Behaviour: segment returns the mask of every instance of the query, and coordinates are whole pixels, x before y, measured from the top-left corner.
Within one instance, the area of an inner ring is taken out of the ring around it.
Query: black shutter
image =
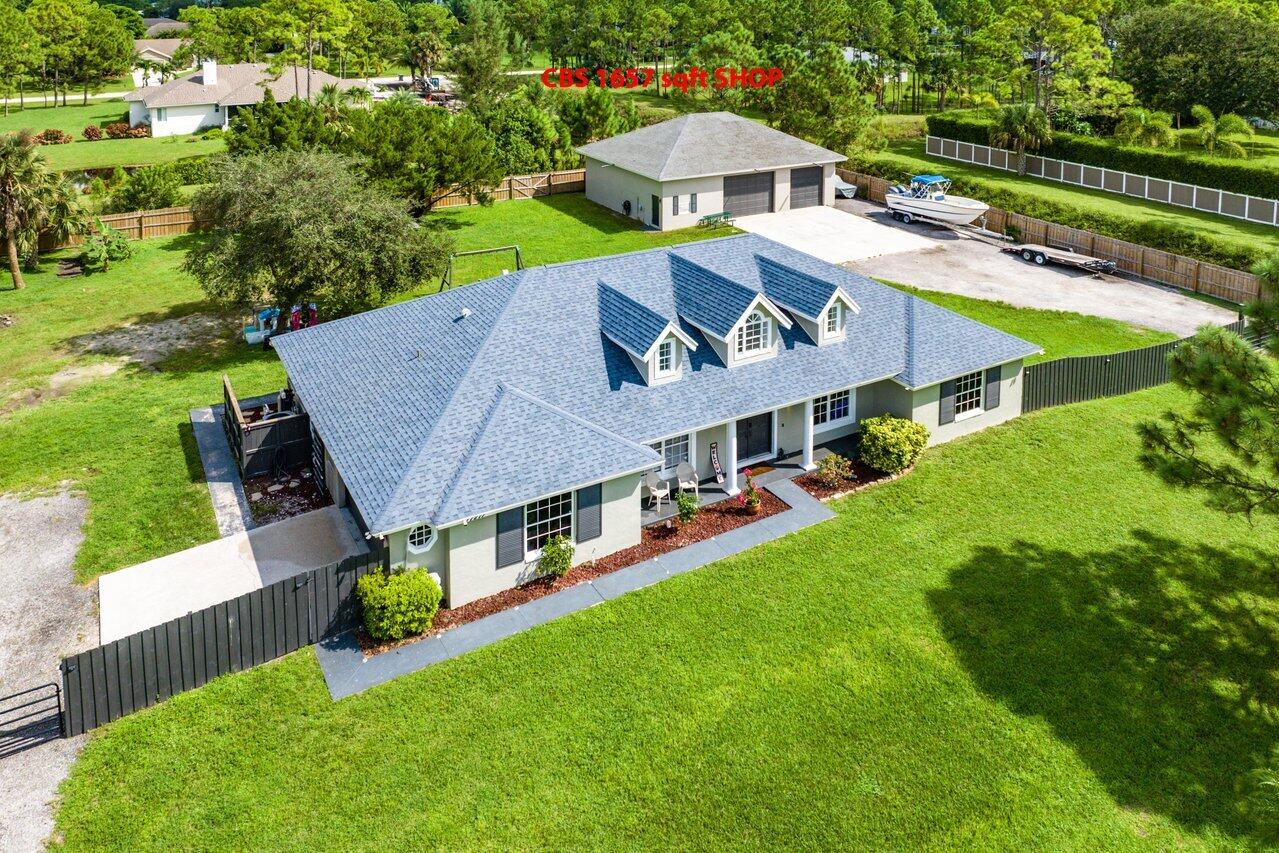
[[[602,502],[602,484],[597,484],[577,490],[577,542],[584,542],[600,537],[602,532],[601,506]]]
[[[985,375],[985,394],[984,409],[989,410],[998,407],[1000,402],[1000,385],[1002,368],[997,366],[986,370]]]
[[[525,553],[524,548],[523,507],[518,507],[498,514],[497,519],[496,552],[497,569],[523,562]]]
[[[939,425],[943,425],[953,423],[955,419],[955,390],[956,384],[954,379],[941,383],[940,390]]]

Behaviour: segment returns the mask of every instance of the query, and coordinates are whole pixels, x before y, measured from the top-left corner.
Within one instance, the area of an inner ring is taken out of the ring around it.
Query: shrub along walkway
[[[331,697],[336,701],[402,676],[489,645],[540,625],[714,562],[834,517],[834,512],[788,479],[780,479],[767,486],[792,509],[623,569],[367,659],[351,631],[330,637],[315,648]]]

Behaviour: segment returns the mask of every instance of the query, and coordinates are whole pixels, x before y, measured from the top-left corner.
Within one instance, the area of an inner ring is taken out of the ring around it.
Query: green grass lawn
[[[50,107],[32,106],[0,117],[0,133],[26,128],[38,132],[48,128],[56,128],[72,135],[76,141],[63,145],[42,146],[41,151],[52,168],[62,171],[142,165],[174,161],[182,158],[218,153],[226,149],[223,139],[208,139],[187,135],[158,138],[128,139],[104,139],[94,142],[86,141],[82,135],[83,129],[90,124],[101,126],[120,120],[127,115],[127,106],[123,101],[93,101],[87,106]]]
[[[1178,225],[1240,245],[1252,246],[1263,245],[1279,251],[1279,232],[1274,227],[1244,222],[1221,216],[1132,198],[1098,190],[1084,189],[1031,177],[1019,177],[1016,173],[963,163],[926,154],[923,139],[892,141],[886,149],[872,156],[875,160],[915,173],[938,172],[952,178],[965,178],[985,180],[1083,210],[1165,222]]]
[[[1279,619],[1275,566],[1279,534],[1271,520],[1254,526],[1207,511],[1196,496],[1172,491],[1138,468],[1134,424],[1184,400],[1165,385],[1140,394],[1043,411],[928,452],[911,476],[837,502],[837,519],[336,703],[331,702],[310,649],[250,672],[229,676],[112,725],[90,740],[62,790],[56,828],[65,848],[439,848],[1206,849],[1246,847],[1233,784],[1275,740]]]

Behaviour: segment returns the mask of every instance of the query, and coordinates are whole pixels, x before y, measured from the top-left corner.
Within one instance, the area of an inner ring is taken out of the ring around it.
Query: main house
[[[671,478],[678,463],[691,462],[702,479],[715,476],[717,458],[730,494],[741,488],[740,469],[789,450],[811,467],[815,445],[856,431],[860,419],[889,412],[927,424],[934,441],[943,441],[1019,415],[1022,360],[1040,347],[753,234],[529,269],[273,338],[299,402],[310,415],[317,471],[338,504],[346,504],[370,537],[384,539],[394,562],[426,567],[440,577],[448,605],[456,607],[534,578],[541,547],[555,533],[573,539],[576,563],[596,559],[640,542],[643,473],[656,470]]]
[[[155,137],[195,133],[208,128],[226,128],[238,107],[261,103],[268,88],[276,100],[282,102],[298,97],[314,97],[326,84],[346,89],[362,85],[356,81],[343,80],[322,71],[311,70],[309,86],[307,69],[288,65],[276,75],[264,63],[240,63],[219,66],[216,61],[206,60],[196,73],[158,85],[146,85],[131,92],[124,98],[129,104],[129,124],[148,123]]]
[[[672,230],[693,225],[709,214],[752,215],[834,203],[834,165],[847,159],[842,155],[729,112],[692,113],[577,148],[585,159],[585,191],[588,199],[659,230]]]

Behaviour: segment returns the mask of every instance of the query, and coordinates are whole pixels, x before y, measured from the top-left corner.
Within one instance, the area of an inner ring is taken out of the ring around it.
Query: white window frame
[[[825,337],[829,339],[836,339],[843,336],[845,330],[846,316],[844,305],[840,301],[835,301],[829,306],[823,319],[823,328]],[[833,322],[835,328],[831,328]]]
[[[654,355],[654,374],[658,377],[668,377],[677,373],[678,363],[676,359],[677,345],[673,337],[669,336],[659,344]],[[665,354],[669,358],[669,364],[665,367],[661,366]]]
[[[773,341],[772,321],[762,309],[756,308],[745,319],[738,328],[735,338],[735,354],[737,360],[746,360],[759,357],[772,351]],[[758,338],[759,346],[750,348],[746,346],[748,338]]]
[[[561,534],[566,535],[570,541],[576,544],[576,491],[570,490],[527,503],[524,507],[523,522],[523,532],[526,560],[535,560],[541,556],[542,545],[530,549],[530,513],[535,512],[538,505],[567,500],[567,512],[551,516],[548,521],[537,522],[537,524],[547,524],[551,521],[559,521],[567,517],[568,525],[567,530],[549,528],[545,534],[536,534],[534,538],[539,538],[544,535],[548,539],[553,535]]]
[[[160,107],[156,109],[156,121],[160,122],[167,121],[167,107]]]
[[[672,202],[672,215],[676,216],[680,215],[680,196],[678,194],[671,196]]]
[[[985,391],[984,371],[976,371],[962,376],[955,378],[955,394],[954,401],[956,421],[976,416],[984,413]]]
[[[433,525],[425,524],[419,524],[408,530],[406,536],[406,548],[409,553],[416,554],[422,554],[427,552],[433,548],[438,538],[438,531]],[[430,534],[423,544],[413,545],[414,536],[424,529]]]
[[[855,420],[855,410],[856,402],[855,389],[850,388],[819,396],[813,399],[813,429],[814,433],[822,432],[841,427],[851,423]],[[846,398],[846,410],[843,416],[835,418],[830,418],[830,410],[832,401],[842,397]]]
[[[694,433],[689,432],[675,435],[650,443],[649,447],[656,451],[662,459],[662,467],[659,471],[659,476],[665,479],[675,476],[678,464],[685,462],[695,465],[695,442]],[[666,467],[668,459],[668,448],[683,446],[683,459],[676,458],[674,466]]]

